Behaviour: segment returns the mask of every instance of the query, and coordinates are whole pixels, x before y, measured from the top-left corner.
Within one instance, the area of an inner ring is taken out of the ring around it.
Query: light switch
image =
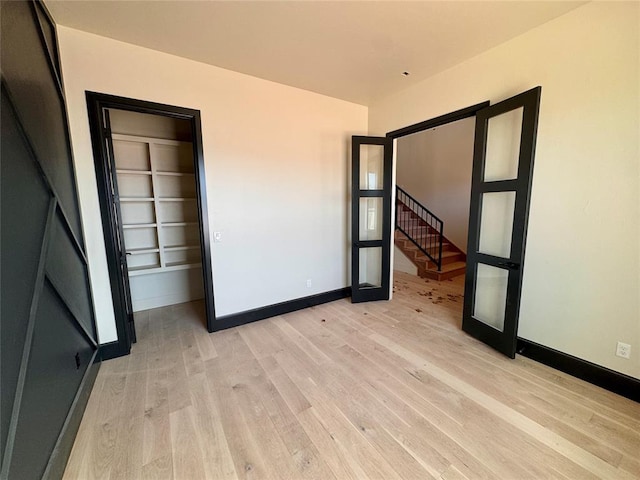
[[[214,242],[221,242],[222,240],[222,232],[217,231],[219,232],[214,232]]]

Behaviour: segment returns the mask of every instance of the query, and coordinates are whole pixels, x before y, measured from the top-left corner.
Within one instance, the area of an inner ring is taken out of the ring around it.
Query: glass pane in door
[[[384,145],[360,145],[360,178],[359,185],[361,190],[381,190],[383,187]]]
[[[503,331],[505,317],[508,277],[509,271],[507,270],[480,263],[477,266],[477,279],[474,302],[474,308],[473,317],[478,320],[500,331]]]
[[[366,197],[364,198],[360,198],[360,227],[359,240],[382,240],[382,231],[383,197]]]
[[[359,248],[359,275],[360,287],[361,289],[370,288],[379,288],[382,284],[382,247]]]
[[[484,182],[492,181],[508,180],[517,178],[523,113],[523,108],[518,108],[488,119],[486,152],[484,170]]]
[[[511,243],[513,230],[514,214],[516,194],[513,190],[504,192],[491,192],[482,194],[481,207],[480,234],[478,251],[481,253],[510,259]]]

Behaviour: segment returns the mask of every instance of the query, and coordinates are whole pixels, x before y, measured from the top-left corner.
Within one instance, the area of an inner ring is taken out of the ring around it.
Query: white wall
[[[212,243],[216,314],[220,316],[349,286],[348,161],[350,135],[367,133],[367,111],[365,107],[60,26],[59,39],[82,215],[84,223],[100,341],[104,343],[115,340],[116,336],[104,247],[85,99],[86,90],[198,109],[201,113],[211,232],[222,231],[222,243]],[[306,279],[312,279],[312,288],[306,288]]]
[[[398,271],[404,272],[413,275],[418,275],[418,271],[417,267],[398,247],[394,245],[393,266],[393,270]]]
[[[639,169],[640,147],[639,4],[594,2],[586,5],[371,106],[369,114],[370,133],[380,134],[486,100],[498,101],[538,85],[542,85],[542,95],[522,295],[519,336],[640,379],[640,218]],[[614,356],[617,340],[632,344],[632,359],[626,360]]]
[[[168,272],[133,276],[130,277],[130,286],[132,306],[134,312],[192,301],[203,298],[202,268],[192,268]]]
[[[444,236],[462,251],[466,252],[473,157],[475,118],[469,118],[399,138],[397,142],[396,174],[398,185],[441,219],[444,223]]]

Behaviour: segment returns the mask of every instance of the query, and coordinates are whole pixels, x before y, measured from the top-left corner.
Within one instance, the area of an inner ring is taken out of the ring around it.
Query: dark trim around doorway
[[[198,110],[87,91],[86,95],[97,182],[105,244],[118,339],[101,347],[102,360],[126,355],[130,352],[131,342],[127,333],[126,316],[124,296],[124,283],[119,273],[116,238],[117,233],[109,212],[110,193],[108,189],[107,175],[109,171],[101,119],[103,109],[108,108],[165,116],[190,121],[191,126],[200,232],[203,281],[208,332],[214,331],[215,313],[211,251],[207,202],[200,112]]]
[[[475,116],[477,112],[489,106],[490,102],[486,101],[480,103],[421,122],[386,133],[386,137],[390,137],[394,139],[420,132],[428,129],[437,127],[460,120]]]

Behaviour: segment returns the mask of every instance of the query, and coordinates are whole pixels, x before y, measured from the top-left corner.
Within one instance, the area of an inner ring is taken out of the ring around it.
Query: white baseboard
[[[132,303],[133,311],[135,312],[157,308],[182,303],[198,300],[203,298],[203,296],[192,296],[185,293],[180,294],[173,294],[134,300]]]

